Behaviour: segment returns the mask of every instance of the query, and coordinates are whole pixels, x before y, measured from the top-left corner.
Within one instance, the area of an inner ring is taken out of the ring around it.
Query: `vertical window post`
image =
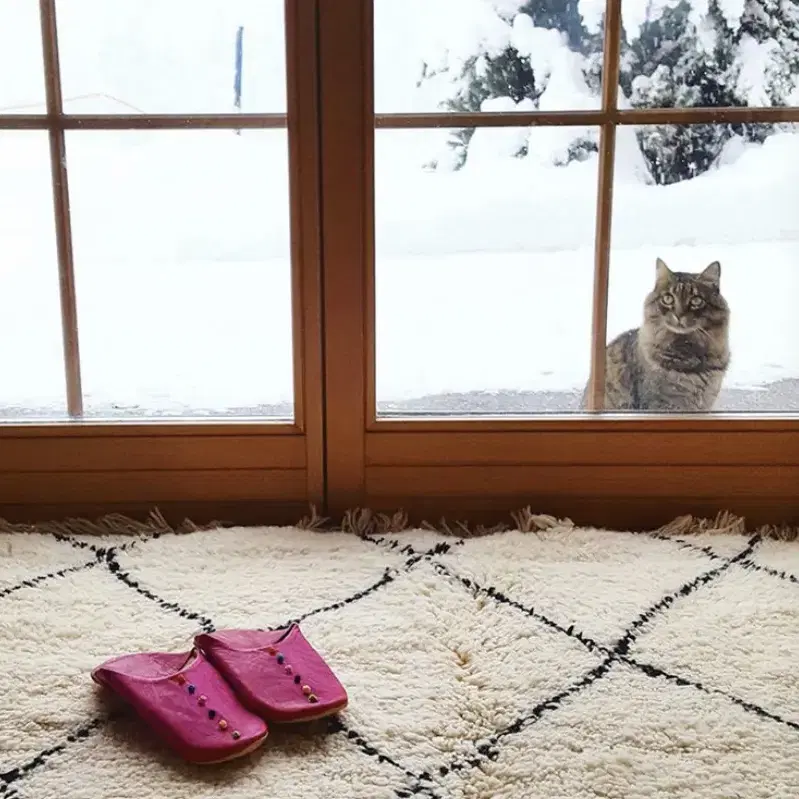
[[[46,101],[57,249],[64,361],[68,414],[73,417],[80,417],[83,413],[83,404],[76,295],[69,203],[69,197],[59,57],[57,35],[55,0],[40,0],[40,11],[45,78]]]
[[[607,325],[613,186],[614,172],[621,29],[621,0],[607,0],[604,21],[604,40],[602,94],[602,109],[603,119],[600,134],[597,209],[596,224],[592,324],[591,366],[588,399],[588,410],[599,411],[604,409]]]

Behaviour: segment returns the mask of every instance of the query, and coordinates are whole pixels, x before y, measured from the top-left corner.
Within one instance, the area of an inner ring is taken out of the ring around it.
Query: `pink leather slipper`
[[[242,756],[256,749],[266,739],[268,728],[264,721],[243,707],[230,687],[200,651],[193,650],[187,653],[145,653],[129,654],[109,660],[94,669],[91,674],[94,681],[116,693],[140,715],[158,737],[187,761],[207,764],[223,762]]]
[[[303,722],[331,715],[345,708],[348,701],[347,693],[328,665],[303,635],[298,625],[294,624],[287,628],[275,631],[229,629],[198,636],[193,640],[233,688],[242,703],[249,709],[270,722],[281,723]]]

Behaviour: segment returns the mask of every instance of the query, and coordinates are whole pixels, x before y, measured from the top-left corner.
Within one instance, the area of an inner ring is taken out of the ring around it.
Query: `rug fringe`
[[[455,537],[477,537],[515,530],[533,534],[546,531],[568,532],[578,527],[572,519],[534,513],[531,506],[510,513],[513,524],[501,523],[491,526],[473,525],[461,520],[452,521],[442,518],[436,523],[424,521],[418,524],[410,524],[408,514],[400,510],[393,514],[377,513],[367,508],[357,508],[347,511],[340,526],[320,525],[314,529],[343,531],[361,536],[391,533],[401,533],[410,529],[423,529]],[[799,541],[799,527],[769,525],[753,528],[747,526],[745,518],[728,511],[722,511],[712,518],[684,515],[650,532],[671,537],[698,535],[760,535],[764,538],[785,541]]]
[[[741,535],[747,533],[745,519],[728,511],[720,511],[714,519],[701,518],[688,515],[679,517],[660,528],[658,532],[664,535],[673,536],[707,533]]]
[[[188,519],[176,526],[170,525],[166,520],[158,508],[154,508],[143,521],[120,514],[109,514],[93,520],[82,518],[70,518],[34,524],[20,523],[12,523],[0,517],[0,533],[32,533],[69,536],[103,536],[110,535],[149,536],[156,534],[184,534],[224,526],[217,521],[204,525],[199,525]]]
[[[799,528],[786,525],[767,525],[751,529],[747,526],[745,518],[728,511],[721,511],[713,518],[705,518],[688,515],[679,517],[655,531],[660,534],[672,537],[705,534],[720,535],[724,534],[733,535],[752,535],[757,534],[766,539],[770,539],[790,542],[799,540]]]
[[[329,518],[319,514],[315,505],[310,505],[308,514],[300,519],[296,525],[301,529],[320,532],[331,531],[347,532],[358,536],[396,534],[413,529],[422,529],[455,537],[478,537],[514,530],[534,534],[542,532],[568,532],[579,527],[571,519],[536,513],[528,506],[510,514],[511,523],[499,523],[492,526],[472,525],[465,521],[441,519],[436,523],[425,521],[414,525],[405,511],[399,510],[393,513],[379,513],[367,508],[354,508],[347,511],[338,526]],[[154,508],[143,522],[120,514],[110,514],[94,520],[77,518],[33,524],[16,524],[0,519],[0,533],[28,533],[95,536],[114,535],[147,536],[155,534],[183,534],[235,525],[217,521],[199,525],[188,519],[175,526],[169,524],[158,508]],[[651,532],[670,537],[679,537],[695,535],[746,535],[759,534],[764,538],[791,542],[799,540],[799,527],[770,525],[752,529],[747,526],[745,518],[728,511],[720,511],[713,519],[689,515],[680,516]]]
[[[329,521],[328,517],[324,517],[318,514],[317,510],[315,505],[311,504],[309,515],[301,518],[296,526],[301,529],[308,530],[319,530],[324,529],[325,526]]]

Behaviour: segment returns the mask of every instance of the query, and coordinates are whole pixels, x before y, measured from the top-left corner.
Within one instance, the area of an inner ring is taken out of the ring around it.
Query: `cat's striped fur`
[[[607,346],[605,409],[687,413],[711,411],[716,401],[729,363],[729,307],[720,290],[721,266],[715,261],[699,274],[672,272],[662,260],[657,259],[656,285],[644,301],[644,319],[641,326],[621,334]]]

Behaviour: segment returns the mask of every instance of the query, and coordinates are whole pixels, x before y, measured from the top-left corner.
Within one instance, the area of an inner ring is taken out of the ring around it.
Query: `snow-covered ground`
[[[455,173],[417,173],[402,158],[413,159],[412,139],[436,134],[381,131],[378,135],[377,184],[378,397],[387,401],[434,393],[488,390],[567,391],[582,388],[589,374],[594,222],[597,166],[595,160],[557,169],[487,157]],[[698,272],[715,259],[722,263],[722,287],[730,305],[733,361],[726,383],[729,388],[755,388],[780,379],[799,377],[799,315],[792,310],[799,292],[799,192],[793,176],[799,173],[799,135],[788,133],[772,136],[763,146],[729,147],[729,163],[699,178],[667,187],[642,186],[620,166],[615,185],[608,336],[640,324],[643,298],[654,284],[655,259],[662,256],[673,269]],[[507,131],[478,130],[489,142]]]
[[[280,131],[69,133],[67,139],[84,387],[89,414],[159,413],[290,412],[292,391],[289,241],[286,136]],[[387,406],[431,395],[534,392],[555,397],[553,410],[569,407],[588,376],[597,159],[554,168],[551,158],[573,139],[575,131],[482,129],[475,134],[466,166],[458,172],[428,171],[422,166],[442,150],[447,131],[379,131],[376,135],[378,401]],[[757,391],[778,381],[799,379],[799,128],[770,137],[763,146],[731,142],[717,168],[695,179],[664,188],[643,184],[632,130],[620,131],[614,208],[608,336],[638,324],[658,255],[675,269],[698,271],[714,259],[722,262],[722,288],[732,308],[732,364],[725,387]],[[0,413],[64,413],[64,399],[58,290],[46,135],[0,132]],[[224,18],[193,31],[169,57],[135,72],[119,50],[134,19],[104,20],[115,28],[102,47],[79,52],[78,30],[98,1],[59,0],[74,16],[64,43],[65,90],[74,111],[127,111],[117,100],[148,111],[231,111],[232,45],[239,18],[250,27],[258,20],[252,0],[226,1]],[[437,45],[431,32],[403,49],[388,43],[399,17],[386,17],[387,0],[378,0],[378,110],[419,110],[433,102],[415,90],[419,53]],[[281,110],[285,105],[279,38],[264,21],[251,39],[273,36],[268,54],[245,74],[245,110]],[[0,7],[0,75],[20,43],[7,34],[8,9],[30,8],[29,0],[9,0]],[[0,108],[41,101],[35,78],[27,84],[0,84]],[[205,54],[196,80],[182,60],[183,51],[198,52]],[[167,50],[173,25],[136,28],[141,36],[161,36]],[[519,161],[506,153],[524,138],[532,156]],[[253,74],[272,63],[269,81]],[[482,0],[458,0],[475,9]]]

